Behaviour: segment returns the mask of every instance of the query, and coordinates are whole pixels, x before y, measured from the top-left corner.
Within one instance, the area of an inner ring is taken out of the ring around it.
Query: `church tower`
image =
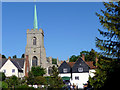
[[[32,65],[33,66],[42,66],[44,69],[46,66],[46,54],[44,46],[44,33],[42,29],[38,29],[37,15],[36,4],[34,7],[34,28],[30,30],[28,28],[27,31],[27,43],[25,51],[25,55],[28,56],[29,64],[31,70]]]

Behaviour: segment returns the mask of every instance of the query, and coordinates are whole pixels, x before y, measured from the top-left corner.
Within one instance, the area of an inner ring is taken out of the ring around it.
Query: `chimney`
[[[10,56],[7,58],[11,60],[11,57]]]
[[[66,62],[69,62],[69,56],[68,59],[67,58]]]
[[[85,61],[85,55],[83,53],[82,56],[83,61]]]
[[[95,61],[96,63],[96,68],[97,66],[98,58],[96,57]]]
[[[25,66],[25,76],[28,77],[28,73],[30,70],[29,62],[28,57],[28,55],[26,55]]]

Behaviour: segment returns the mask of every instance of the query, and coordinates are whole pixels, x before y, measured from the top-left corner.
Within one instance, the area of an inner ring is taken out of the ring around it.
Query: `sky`
[[[25,54],[26,40],[27,42],[26,33],[27,29],[33,29],[34,15],[34,7],[35,3],[37,7],[38,28],[42,28],[44,32],[45,37],[44,38],[44,44],[46,52],[47,57],[51,56],[54,58],[59,58],[59,60],[65,60],[69,57],[73,55],[79,55],[81,51],[85,51],[83,50],[89,51],[93,49],[97,51],[99,50],[95,47],[95,38],[100,36],[99,31],[98,33],[98,28],[102,28],[99,22],[99,18],[95,15],[95,11],[96,12],[100,13],[100,10],[105,8],[104,7],[102,2],[3,2],[2,5],[2,52],[6,57],[16,55],[19,59],[24,52]]]

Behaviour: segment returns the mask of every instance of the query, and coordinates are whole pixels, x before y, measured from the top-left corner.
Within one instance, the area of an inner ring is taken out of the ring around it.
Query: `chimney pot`
[[[85,55],[83,53],[82,56],[83,61],[85,61]]]

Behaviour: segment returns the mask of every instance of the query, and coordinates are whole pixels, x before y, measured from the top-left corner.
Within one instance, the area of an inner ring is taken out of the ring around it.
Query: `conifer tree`
[[[100,14],[96,13],[96,14],[99,18],[100,22],[104,29],[102,30],[98,29],[99,33],[104,37],[101,39],[97,37],[96,40],[96,47],[97,47],[101,50],[102,54],[100,58],[99,56],[99,60],[97,64],[97,68],[94,77],[89,79],[90,85],[92,85],[96,90],[101,89],[109,88],[110,89],[114,88],[118,85],[115,82],[115,80],[118,80],[118,83],[120,79],[119,75],[120,71],[120,1],[118,2],[113,2],[105,3],[104,1],[104,5],[106,9],[107,10],[101,10],[102,14]]]

